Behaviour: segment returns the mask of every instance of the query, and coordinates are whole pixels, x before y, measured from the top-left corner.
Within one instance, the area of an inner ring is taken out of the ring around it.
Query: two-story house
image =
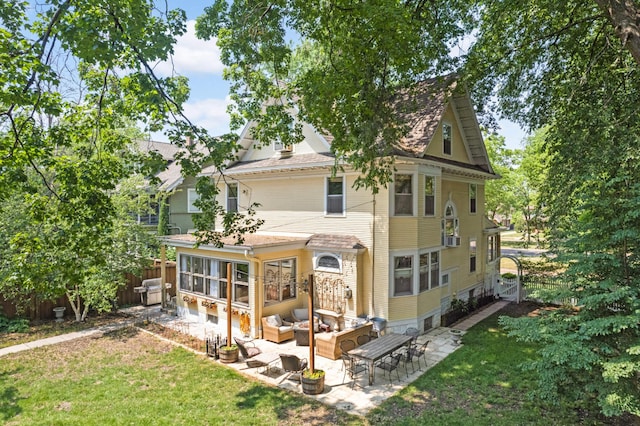
[[[177,249],[179,314],[226,329],[225,305],[227,286],[232,286],[233,328],[240,328],[240,316],[249,323],[251,336],[260,336],[261,317],[277,313],[287,318],[292,309],[306,305],[306,297],[300,290],[300,284],[312,276],[316,296],[315,307],[349,325],[349,319],[368,316],[386,319],[388,328],[401,332],[409,326],[424,330],[440,325],[440,318],[454,297],[465,299],[491,287],[498,275],[499,232],[484,216],[484,182],[497,177],[491,167],[470,98],[462,91],[446,94],[430,81],[423,83],[417,98],[420,107],[405,118],[411,129],[396,149],[394,178],[391,184],[377,193],[352,187],[358,173],[345,164],[344,171],[332,176],[333,156],[330,152],[332,138],[303,123],[304,140],[293,147],[276,143],[259,149],[252,138],[251,123],[242,132],[238,160],[229,166],[220,180],[220,202],[230,211],[245,209],[251,203],[260,203],[257,215],[265,222],[256,234],[247,235],[242,245],[229,238],[222,248],[203,245],[195,248],[195,238],[187,233],[169,236],[166,241]],[[184,205],[188,207],[197,193],[183,182]],[[229,262],[232,266],[231,276],[226,276]]]

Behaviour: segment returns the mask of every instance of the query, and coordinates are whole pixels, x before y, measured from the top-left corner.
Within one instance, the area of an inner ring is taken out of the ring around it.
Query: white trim
[[[419,257],[417,254],[417,250],[400,250],[398,251],[390,251],[389,254],[389,296],[390,298],[407,297],[413,297],[418,294],[419,286],[419,263]],[[395,295],[395,257],[411,257],[411,265],[412,270],[411,274],[412,278],[411,289],[412,293],[410,294]]]
[[[329,193],[328,195],[329,187],[329,182],[332,177],[327,175],[324,180],[324,216],[329,217],[346,217],[346,180],[345,176],[336,176],[332,178],[343,180],[342,181],[342,213],[328,213],[328,201]]]
[[[393,176],[394,178],[390,186],[391,190],[389,191],[390,197],[389,206],[390,204],[390,216],[395,217],[420,217],[417,211],[418,209],[417,195],[418,191],[418,178],[419,174],[413,170],[409,172],[401,170],[397,170]],[[412,204],[412,214],[396,214],[395,209],[395,199],[396,195],[395,190],[395,177],[398,175],[407,175],[411,176]]]
[[[341,253],[327,252],[314,252],[313,259],[313,263],[314,271],[319,271],[333,273],[338,273],[342,274],[343,268],[343,262]],[[318,266],[318,261],[323,257],[330,257],[335,258],[338,262],[338,269],[333,268],[321,267]]]
[[[454,141],[453,134],[453,129],[454,127],[452,123],[444,119],[441,123],[441,140],[442,154],[451,157],[453,156],[453,139]],[[450,148],[451,152],[446,154],[445,150],[445,146],[444,142],[445,140],[444,133],[445,126],[449,126],[451,130],[450,135],[451,140],[450,143]]]

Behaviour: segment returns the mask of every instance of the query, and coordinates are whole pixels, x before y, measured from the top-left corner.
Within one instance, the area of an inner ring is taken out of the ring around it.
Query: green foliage
[[[398,140],[406,130],[392,106],[397,87],[411,86],[414,81],[453,70],[453,60],[449,54],[451,40],[463,34],[454,7],[434,8],[423,2],[378,1],[374,3],[352,3],[342,6],[324,2],[257,2],[216,0],[198,20],[196,28],[199,36],[205,38],[217,37],[226,78],[231,81],[231,96],[234,102],[232,124],[240,125],[247,121],[255,121],[254,138],[266,144],[278,139],[287,145],[301,140],[300,121],[308,122],[321,132],[327,132],[333,136],[331,147],[338,163],[344,161],[361,173],[355,185],[374,189],[390,181],[394,163],[390,156]],[[288,44],[289,38],[298,36],[306,42],[299,47]]]
[[[5,315],[0,315],[0,333],[23,333],[29,330],[29,320],[24,318],[16,318],[10,319],[4,316]]]

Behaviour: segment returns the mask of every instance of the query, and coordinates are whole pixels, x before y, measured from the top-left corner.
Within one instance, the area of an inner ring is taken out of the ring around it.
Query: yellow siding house
[[[227,168],[223,178],[206,169],[219,184],[219,202],[229,210],[244,211],[252,202],[261,204],[256,215],[265,222],[258,232],[247,236],[240,245],[230,238],[222,248],[202,245],[195,249],[193,236],[187,233],[167,237],[167,244],[177,247],[179,313],[223,330],[226,326],[226,288],[231,284],[233,309],[232,324],[239,334],[241,321],[249,326],[242,333],[261,337],[261,317],[277,313],[287,319],[292,309],[306,306],[306,296],[300,290],[302,283],[312,281],[315,289],[315,306],[333,326],[346,327],[357,318],[374,317],[386,319],[388,329],[401,333],[409,326],[423,331],[439,325],[453,298],[465,299],[479,296],[496,282],[499,232],[484,216],[484,185],[486,180],[497,178],[489,162],[472,104],[467,94],[461,91],[446,93],[431,81],[422,82],[416,100],[421,107],[405,117],[411,130],[395,149],[395,181],[375,194],[363,189],[355,191],[353,184],[358,175],[345,164],[344,171],[332,176],[331,138],[303,123],[304,140],[293,147],[276,143],[260,147],[251,137],[251,123],[242,132],[238,160]],[[182,182],[182,194],[193,193],[189,180]],[[232,276],[226,276],[229,262],[232,266]]]

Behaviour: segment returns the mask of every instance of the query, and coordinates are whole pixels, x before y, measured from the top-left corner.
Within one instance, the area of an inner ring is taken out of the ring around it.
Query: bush
[[[29,322],[27,319],[21,318],[10,319],[0,314],[0,333],[23,333],[29,331]]]

